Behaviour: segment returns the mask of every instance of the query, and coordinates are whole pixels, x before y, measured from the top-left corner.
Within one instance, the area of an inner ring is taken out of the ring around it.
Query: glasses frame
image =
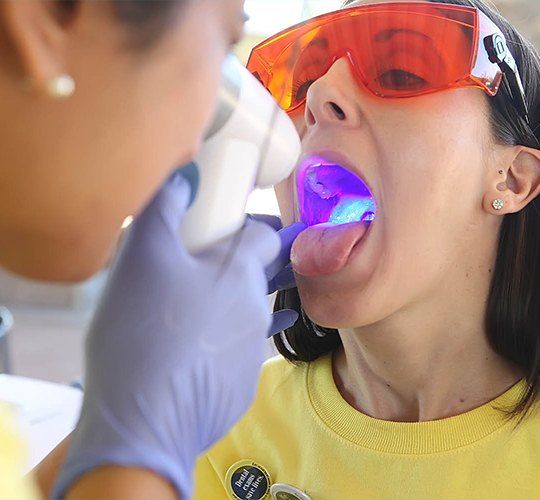
[[[252,51],[246,67],[268,90],[272,80],[274,67],[278,58],[272,54],[280,54],[289,49],[303,36],[312,31],[344,19],[372,13],[386,12],[390,15],[412,15],[432,12],[440,18],[442,12],[453,13],[457,16],[465,14],[474,18],[474,40],[470,55],[470,72],[457,81],[451,82],[444,88],[434,88],[408,95],[391,97],[378,94],[368,88],[371,93],[381,98],[409,98],[459,87],[478,87],[491,96],[496,96],[503,81],[507,82],[513,105],[522,118],[529,124],[529,115],[523,83],[515,60],[509,49],[505,36],[497,25],[486,15],[477,8],[451,4],[418,2],[385,2],[387,3],[367,4],[347,8],[321,15],[288,28],[259,43]],[[355,70],[355,63],[352,54],[347,50],[335,52],[331,64],[345,56]],[[282,100],[287,91],[287,85],[284,81],[280,87],[281,95],[272,94],[283,105]],[[306,102],[304,97],[300,102],[285,109],[289,113],[302,106]],[[295,61],[289,61],[287,71],[294,72]],[[459,22],[459,19],[447,18],[449,22]],[[365,84],[355,71],[358,80]]]

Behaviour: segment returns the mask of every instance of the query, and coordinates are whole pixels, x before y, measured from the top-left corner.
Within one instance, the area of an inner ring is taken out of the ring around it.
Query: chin
[[[309,318],[318,325],[325,328],[344,329],[358,328],[376,323],[391,314],[391,304],[384,298],[389,296],[382,290],[377,291],[365,285],[360,285],[357,280],[347,284],[341,279],[336,280],[333,275],[314,277],[297,276],[298,289],[303,309]]]
[[[83,282],[93,277],[105,267],[106,262],[101,260],[93,263],[84,263],[82,266],[80,263],[76,263],[71,267],[64,267],[57,269],[54,273],[50,273],[48,277],[48,281],[76,284]]]
[[[362,312],[358,306],[358,297],[354,300],[347,299],[342,293],[335,293],[329,292],[319,293],[311,287],[299,286],[299,292],[303,308],[308,317],[319,326],[327,328],[342,329],[358,327],[363,323]]]
[[[78,247],[74,245],[56,245],[50,246],[42,244],[35,244],[32,248],[39,251],[30,251],[21,258],[14,260],[4,259],[0,265],[9,272],[19,277],[42,282],[69,284],[76,284],[85,281],[103,269],[109,262],[111,255],[110,249],[92,248],[91,252],[87,246],[82,245]]]
[[[58,258],[54,257],[50,259],[44,258],[27,265],[12,265],[6,264],[5,269],[11,273],[20,277],[32,280],[52,283],[73,284],[77,284],[85,281],[93,276],[103,268],[105,261],[100,259],[93,262],[81,262],[77,259],[62,259],[60,262]]]

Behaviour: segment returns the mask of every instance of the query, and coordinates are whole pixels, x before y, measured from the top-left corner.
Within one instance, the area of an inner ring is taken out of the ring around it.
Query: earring
[[[74,94],[76,85],[74,80],[69,74],[63,74],[52,78],[48,81],[46,89],[49,96],[55,99],[65,99],[70,97]]]
[[[503,209],[504,207],[504,201],[500,199],[497,199],[493,201],[492,205],[495,210],[499,211]]]

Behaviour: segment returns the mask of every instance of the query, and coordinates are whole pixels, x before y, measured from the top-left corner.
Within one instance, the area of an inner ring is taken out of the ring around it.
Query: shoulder
[[[242,419],[231,429],[227,435],[204,455],[199,458],[195,473],[195,488],[194,499],[219,498],[226,498],[226,475],[231,466],[247,459],[264,463],[264,458],[275,454],[276,443],[285,435],[291,436],[291,426],[295,427],[299,423],[301,410],[307,406],[306,374],[309,368],[308,363],[293,364],[280,355],[267,361],[263,366],[260,377],[257,394],[254,402]]]
[[[304,366],[300,364],[294,364],[279,354],[267,360],[263,365],[261,373],[261,378],[271,376],[278,377],[280,373],[283,374],[287,373],[289,374],[296,368]]]
[[[260,395],[262,388],[276,390],[283,389],[283,384],[289,382],[296,381],[302,379],[305,375],[308,367],[308,363],[301,363],[295,364],[284,358],[280,354],[266,361],[262,368],[259,385],[259,393]]]
[[[258,389],[254,402],[240,421],[233,427],[222,441],[211,450],[209,454],[226,450],[246,451],[253,447],[264,447],[266,443],[270,443],[287,431],[293,433],[301,429],[312,409],[308,387],[308,380],[319,365],[325,364],[324,360],[319,360],[308,363],[293,363],[280,356],[269,359],[264,365],[260,374]]]
[[[309,363],[293,363],[279,355],[266,361],[261,370],[257,393],[254,402],[244,417],[233,429],[247,425],[251,422],[255,425],[259,425],[266,420],[268,416],[283,409],[285,404],[290,411],[291,403],[296,406],[305,394],[307,398],[306,383],[307,372],[310,368]]]

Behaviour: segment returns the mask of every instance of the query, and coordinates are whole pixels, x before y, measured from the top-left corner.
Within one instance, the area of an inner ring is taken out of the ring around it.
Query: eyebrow
[[[379,32],[375,37],[375,41],[379,42],[383,42],[391,40],[396,34],[403,33],[412,34],[425,39],[432,42],[431,37],[417,31],[406,29],[390,29]]]
[[[319,47],[325,49],[329,48],[329,43],[327,38],[315,38],[314,40],[310,41],[306,48],[311,47]]]
[[[414,30],[406,29],[390,29],[384,30],[376,34],[374,38],[375,42],[387,42],[391,40],[394,36],[400,33],[412,34],[428,42],[435,53],[436,56],[441,63],[446,66],[447,62],[443,57],[440,52],[436,45],[431,37],[427,35]]]

